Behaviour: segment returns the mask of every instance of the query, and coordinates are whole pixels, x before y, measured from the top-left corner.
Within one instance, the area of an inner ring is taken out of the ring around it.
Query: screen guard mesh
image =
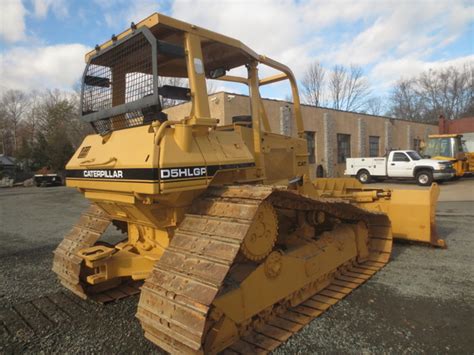
[[[92,124],[97,133],[104,134],[110,131],[141,125],[153,119],[153,115],[161,111],[161,106],[158,96],[156,64],[156,43],[152,34],[138,31],[132,35],[93,57],[87,65],[83,78],[81,104],[83,118]]]

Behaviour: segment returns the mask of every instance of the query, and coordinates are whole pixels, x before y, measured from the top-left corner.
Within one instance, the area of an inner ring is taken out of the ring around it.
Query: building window
[[[305,136],[307,143],[307,148],[309,156],[308,157],[308,163],[313,165],[316,161],[315,152],[316,147],[315,142],[315,132],[309,131],[305,131]]]
[[[369,156],[372,157],[378,157],[379,155],[379,137],[377,136],[369,136]]]
[[[415,138],[413,141],[413,150],[417,151],[418,152],[420,151],[421,145],[421,139]]]
[[[346,159],[346,158],[351,157],[351,147],[350,142],[351,136],[347,134],[337,134],[337,159],[338,163],[345,163]]]

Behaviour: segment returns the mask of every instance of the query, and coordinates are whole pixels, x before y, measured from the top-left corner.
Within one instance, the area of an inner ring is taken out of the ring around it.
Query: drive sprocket
[[[250,260],[255,261],[260,261],[270,254],[274,246],[277,239],[278,229],[278,223],[277,216],[273,207],[269,202],[264,201],[259,207],[255,219],[249,229],[247,234],[244,239],[241,248],[242,253]]]

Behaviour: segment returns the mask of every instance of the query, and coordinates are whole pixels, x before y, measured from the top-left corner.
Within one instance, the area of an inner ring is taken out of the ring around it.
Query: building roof
[[[15,158],[7,156],[3,154],[0,154],[0,166],[15,166]]]
[[[316,108],[329,111],[342,112],[358,115],[360,115],[372,117],[389,120],[404,121],[412,123],[424,124],[427,125],[436,126],[439,124],[436,122],[426,122],[414,121],[402,118],[398,118],[380,115],[376,115],[365,113],[352,111],[348,111],[319,106],[316,106],[302,103],[301,106],[304,107],[309,107]],[[239,96],[244,97],[250,97],[247,95],[243,94],[224,91],[219,91],[208,95],[210,97],[219,94],[223,94]],[[293,102],[280,99],[270,98],[266,98],[262,97],[262,101],[272,101],[292,105]],[[183,104],[187,104],[189,102],[184,102],[177,105],[176,106]]]

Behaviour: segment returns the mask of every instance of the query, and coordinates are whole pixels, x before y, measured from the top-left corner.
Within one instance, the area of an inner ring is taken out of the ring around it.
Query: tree
[[[23,120],[27,136],[26,138],[30,145],[34,144],[38,127],[39,112],[40,110],[42,97],[41,93],[35,90],[29,94],[29,104],[28,111],[25,118]]]
[[[412,79],[405,79],[399,81],[392,90],[391,97],[391,102],[390,115],[400,118],[416,121],[423,121],[424,111],[424,103],[422,97],[419,96],[416,87],[416,80]]]
[[[390,112],[393,116],[418,121],[431,121],[436,120],[439,115],[442,114],[449,119],[453,119],[474,114],[474,62],[469,62],[460,68],[452,67],[436,70],[431,69],[422,73],[416,77],[400,80],[393,89],[390,100],[391,104]]]
[[[319,62],[313,62],[308,68],[304,75],[303,79],[301,83],[302,87],[302,94],[304,102],[310,105],[317,106],[321,106],[324,102],[323,94],[325,83],[325,70]]]
[[[49,91],[43,97],[39,115],[39,138],[41,138],[41,149],[47,156],[47,165],[55,170],[62,170],[79,143],[73,144],[77,140],[82,141],[83,136],[78,137],[75,128],[75,121],[79,120],[78,113],[77,102],[75,98],[57,91]]]
[[[17,90],[7,90],[3,95],[1,101],[2,111],[4,116],[4,120],[3,124],[10,128],[13,140],[13,155],[18,149],[18,127],[28,107],[29,103],[27,95],[21,91]]]
[[[0,141],[2,153],[16,157],[21,166],[28,170],[35,170],[47,165],[56,170],[62,170],[72,154],[82,141],[83,137],[92,130],[89,126],[80,121],[78,112],[79,98],[77,93],[64,93],[56,90],[52,91],[34,92],[27,94],[20,91],[5,91],[0,99]]]
[[[330,96],[332,103],[332,108],[337,109],[342,109],[343,102],[342,98],[343,94],[345,77],[346,77],[346,72],[345,68],[341,65],[335,65],[330,75],[329,84],[329,90]]]
[[[435,115],[440,112],[450,119],[456,118],[466,111],[467,107],[472,103],[473,97],[473,73],[474,67],[471,62],[471,66],[467,65],[460,69],[452,67],[447,68],[436,71],[430,70],[421,74],[418,80],[420,94],[423,98],[426,104],[427,113],[431,115]]]
[[[9,155],[8,142],[9,128],[7,120],[5,111],[2,105],[0,105],[0,134],[1,154]]]
[[[31,150],[31,170],[37,170],[43,167],[49,166],[48,149],[48,143],[45,136],[40,132],[38,132],[36,140],[34,145]]]
[[[341,65],[335,65],[329,77],[329,90],[330,100],[334,109],[349,111],[361,111],[366,104],[367,99],[370,93],[370,87],[367,80],[363,75],[362,67],[351,65],[348,69]]]
[[[365,112],[372,115],[382,115],[383,113],[383,100],[379,97],[374,96],[369,98],[366,102],[366,107]]]

